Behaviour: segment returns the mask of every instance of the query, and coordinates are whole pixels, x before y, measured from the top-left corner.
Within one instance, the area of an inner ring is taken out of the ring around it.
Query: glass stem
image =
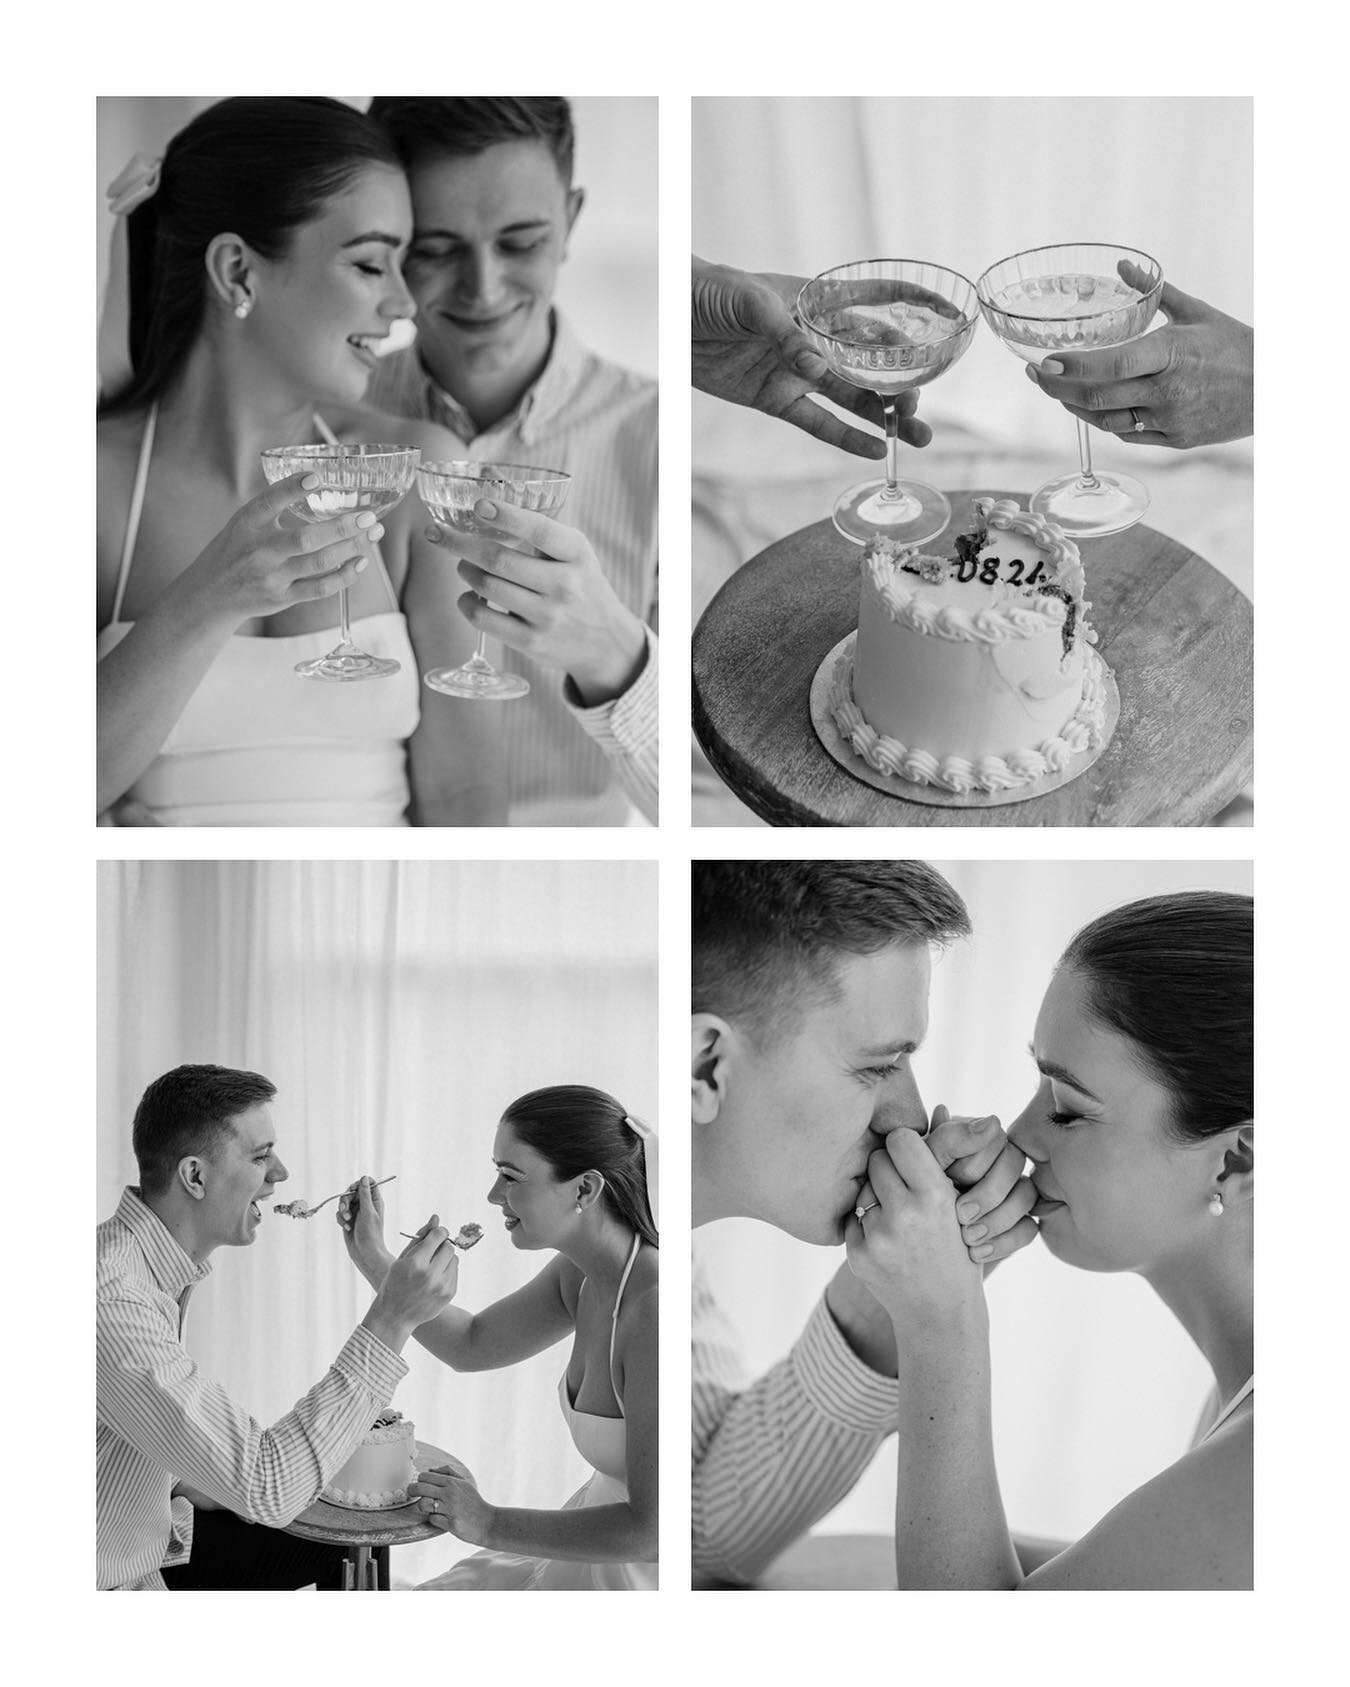
[[[1088,426],[1080,419],[1076,419],[1080,459],[1080,477],[1079,486],[1086,490],[1095,490],[1100,484],[1092,470],[1091,450]]]
[[[352,642],[350,629],[349,614],[348,589],[344,587],[340,592],[340,648],[350,647]]]
[[[888,501],[898,501],[902,496],[898,484],[899,473],[898,454],[898,401],[895,397],[882,398],[886,428],[886,487],[881,496]]]
[[[477,637],[476,647],[472,660],[472,665],[487,665],[486,652],[486,635],[484,631],[480,630]]]

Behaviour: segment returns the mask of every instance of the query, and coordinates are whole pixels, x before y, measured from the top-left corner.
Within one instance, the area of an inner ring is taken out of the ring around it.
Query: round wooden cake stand
[[[430,1523],[414,1501],[402,1506],[369,1511],[344,1508],[319,1498],[284,1530],[306,1540],[341,1545],[346,1549],[343,1576],[343,1591],[384,1591],[390,1588],[389,1551],[392,1546],[412,1543],[445,1534]],[[470,1475],[463,1463],[435,1445],[415,1440],[415,1462],[419,1475],[432,1467],[448,1466],[459,1475]]]
[[[769,824],[820,826],[1183,826],[1204,824],[1240,792],[1252,774],[1252,605],[1201,556],[1145,525],[1080,544],[1098,652],[1113,672],[1121,697],[1116,733],[1099,760],[1071,782],[1022,802],[988,807],[948,807],[881,792],[839,767],[818,740],[810,715],[811,684],[825,655],[857,627],[860,553],[824,519],[770,546],[738,569],[709,605],[693,636],[693,725],[710,763],[735,794]],[[1026,493],[984,489],[951,493],[954,531],[968,527],[974,495],[1026,499]],[[941,552],[946,535],[923,548]]]

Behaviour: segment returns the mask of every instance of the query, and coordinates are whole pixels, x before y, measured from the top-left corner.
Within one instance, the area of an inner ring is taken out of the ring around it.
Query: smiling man
[[[934,1156],[984,1219],[991,1262],[1025,1246],[1037,1233],[1027,1214],[1035,1194],[1021,1176],[1023,1160],[992,1119],[951,1119],[940,1106],[929,1121],[909,1063],[926,1035],[932,954],[971,930],[966,908],[953,888],[927,864],[910,861],[705,861],[693,863],[692,1129],[694,1225],[729,1217],[757,1218],[807,1243],[839,1245],[868,1178],[868,1161],[897,1130],[924,1132]],[[693,1283],[692,1425],[694,1562],[697,1571],[746,1584],[845,1496],[896,1423],[898,1362],[890,1319],[845,1264],[840,1266],[789,1355],[756,1382],[747,1381],[737,1341],[696,1258]]]
[[[464,458],[565,470],[572,478],[561,520],[533,517],[524,531],[509,514],[480,520],[481,538],[454,534],[449,540],[469,587],[459,606],[471,623],[512,650],[510,666],[530,680],[531,693],[504,709],[512,824],[619,825],[636,810],[656,820],[657,750],[657,384],[604,360],[577,341],[552,299],[585,196],[572,180],[574,140],[569,102],[554,97],[375,98],[370,113],[388,133],[408,170],[415,230],[404,271],[417,308],[417,344],[380,361],[366,401],[393,414],[435,421],[458,437]],[[523,541],[545,554],[546,567],[530,567],[519,553]]]
[[[322,1379],[277,1424],[265,1428],[200,1371],[183,1341],[189,1297],[210,1272],[209,1257],[218,1247],[253,1245],[266,1203],[288,1174],[277,1150],[270,1106],[276,1087],[256,1073],[198,1064],[176,1068],[150,1084],[137,1107],[132,1134],[141,1183],[125,1190],[115,1214],[97,1229],[97,1584],[100,1589],[334,1587],[342,1553],[282,1533],[353,1451],[408,1369],[399,1356],[413,1329],[448,1306],[456,1288],[455,1250],[434,1217],[396,1262],[368,1310]]]

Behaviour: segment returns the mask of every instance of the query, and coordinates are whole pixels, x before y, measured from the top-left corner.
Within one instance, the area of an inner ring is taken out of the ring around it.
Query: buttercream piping
[[[1083,688],[1078,705],[1059,733],[1035,749],[1013,751],[1004,756],[985,757],[975,762],[956,756],[942,756],[880,734],[866,720],[852,695],[852,652],[842,653],[833,669],[829,706],[836,725],[855,751],[875,772],[963,795],[976,791],[987,793],[1015,789],[1064,770],[1074,756],[1092,748],[1101,740],[1106,705],[1105,665],[1093,650],[1085,652]]]

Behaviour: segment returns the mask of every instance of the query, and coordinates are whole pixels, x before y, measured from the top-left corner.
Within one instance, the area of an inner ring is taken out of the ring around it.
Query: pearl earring
[[[1222,1192],[1217,1190],[1208,1204],[1208,1212],[1215,1217],[1222,1216],[1224,1212],[1224,1201]]]
[[[237,319],[242,320],[246,319],[250,313],[252,308],[252,299],[246,296],[234,307],[234,313]]]
[[[575,1211],[578,1215],[582,1212],[582,1203],[578,1200],[575,1207]]]

